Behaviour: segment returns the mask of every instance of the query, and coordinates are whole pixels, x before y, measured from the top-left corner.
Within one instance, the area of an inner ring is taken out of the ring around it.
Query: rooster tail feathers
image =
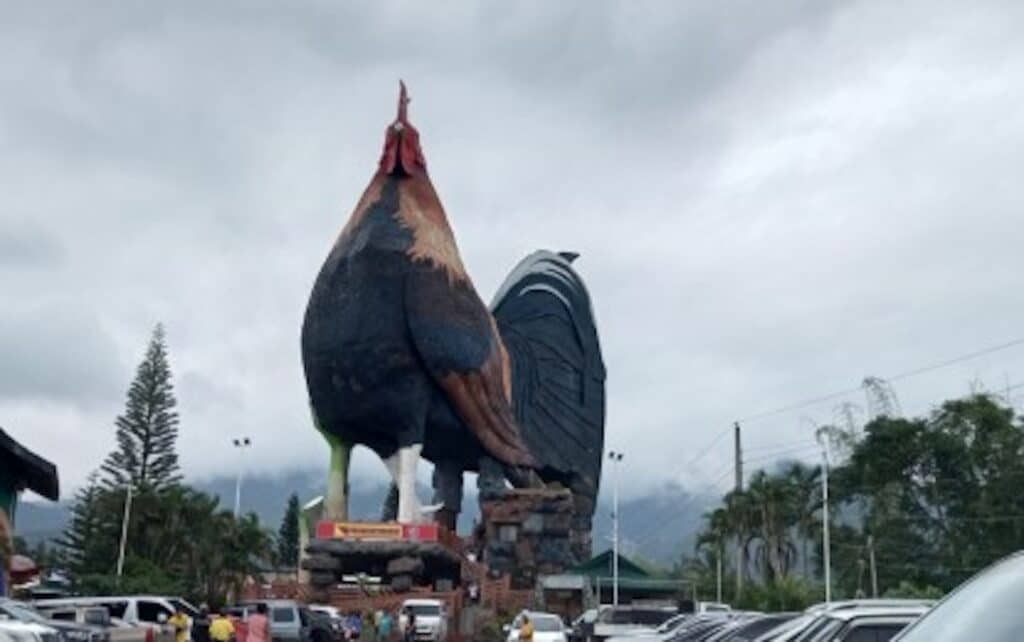
[[[605,407],[605,373],[589,292],[571,264],[577,255],[569,252],[558,253],[540,250],[524,258],[508,276],[496,295],[491,307],[512,364],[512,394],[514,411],[525,441],[539,468],[548,471],[545,477],[562,479],[575,492],[593,497],[597,492],[603,454]]]

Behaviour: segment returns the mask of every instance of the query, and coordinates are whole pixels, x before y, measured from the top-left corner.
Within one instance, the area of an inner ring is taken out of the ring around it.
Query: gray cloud
[[[275,470],[321,464],[324,449],[309,425],[298,352],[298,325],[316,269],[373,169],[401,76],[408,81],[430,168],[478,288],[486,300],[520,256],[538,247],[575,249],[595,299],[609,367],[609,442],[629,450],[631,493],[673,481],[712,483],[730,463],[727,441],[690,467],[694,454],[736,418],[855,384],[866,374],[889,374],[1016,337],[1024,311],[1015,292],[1022,240],[1016,169],[1022,162],[1024,50],[1013,27],[1023,10],[1015,3],[731,2],[700,5],[590,3],[461,5],[442,12],[414,2],[360,9],[312,0],[304,3],[179,3],[163,6],[38,4],[7,7],[0,31],[0,172],[5,186],[0,218],[0,423],[61,463],[70,484],[80,481],[112,444],[112,421],[153,323],[166,323],[181,401],[183,462],[191,475],[216,473],[226,438],[245,432],[256,439],[249,466]],[[994,388],[1024,376],[1024,350],[1008,351],[898,384],[905,409],[919,413],[978,378]],[[747,425],[750,450],[809,439],[802,414],[821,422],[833,414],[829,404]],[[379,475],[382,466],[361,454],[358,475]]]
[[[21,229],[13,228],[0,230],[0,269],[32,269],[57,265],[64,259],[63,249],[56,240],[37,229]]]
[[[122,380],[126,373],[117,359],[116,346],[107,333],[85,309],[52,304],[41,306],[14,300],[0,318],[0,402],[6,401],[57,398],[84,405],[118,394],[123,388]]]

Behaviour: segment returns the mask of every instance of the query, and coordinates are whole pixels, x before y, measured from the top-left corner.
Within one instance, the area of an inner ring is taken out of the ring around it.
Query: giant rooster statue
[[[464,266],[444,210],[429,178],[417,130],[409,123],[406,90],[402,84],[396,120],[388,128],[377,170],[327,257],[313,287],[302,330],[302,354],[314,421],[333,451],[326,506],[328,519],[347,518],[347,466],[351,446],[366,445],[382,458],[398,489],[398,521],[408,523],[423,521],[415,484],[420,456],[435,462],[438,470],[457,475],[460,501],[462,471],[495,470],[518,487],[557,484],[574,492],[575,519],[590,524],[600,476],[605,414],[604,369],[588,291],[570,264],[576,255],[539,251],[521,261],[501,287],[490,311],[481,301]]]

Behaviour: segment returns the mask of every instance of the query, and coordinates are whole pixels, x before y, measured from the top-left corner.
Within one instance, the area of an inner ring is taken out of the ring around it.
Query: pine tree
[[[98,481],[98,475],[94,472],[88,479],[87,484],[76,493],[68,524],[65,531],[55,542],[61,550],[63,561],[73,572],[80,574],[112,572],[117,545],[117,529],[121,524],[115,519],[110,519],[113,508],[112,504],[116,499],[111,492],[105,490]]]
[[[125,412],[116,419],[116,431],[117,446],[102,465],[105,485],[109,488],[122,488],[129,484],[137,490],[163,490],[181,480],[175,447],[178,434],[178,416],[174,409],[176,405],[163,327],[156,325],[144,359],[137,368],[135,377],[128,391]]]
[[[278,556],[280,564],[287,567],[294,567],[298,566],[299,550],[299,526],[300,512],[298,495],[293,493],[289,498],[284,516],[278,534]]]

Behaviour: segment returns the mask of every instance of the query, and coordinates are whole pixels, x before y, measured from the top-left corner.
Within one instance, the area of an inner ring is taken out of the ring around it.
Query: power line
[[[743,464],[754,463],[782,458],[788,455],[790,456],[814,450],[820,450],[820,446],[816,444],[808,444],[803,446],[793,447],[780,451],[761,456],[743,460]]]
[[[989,354],[1024,344],[1024,337],[1010,341],[925,366],[916,368],[883,378],[890,382],[905,379],[970,360]],[[862,388],[858,386],[793,403],[771,410],[758,413],[739,419],[742,424],[791,411],[800,409],[860,392]]]

